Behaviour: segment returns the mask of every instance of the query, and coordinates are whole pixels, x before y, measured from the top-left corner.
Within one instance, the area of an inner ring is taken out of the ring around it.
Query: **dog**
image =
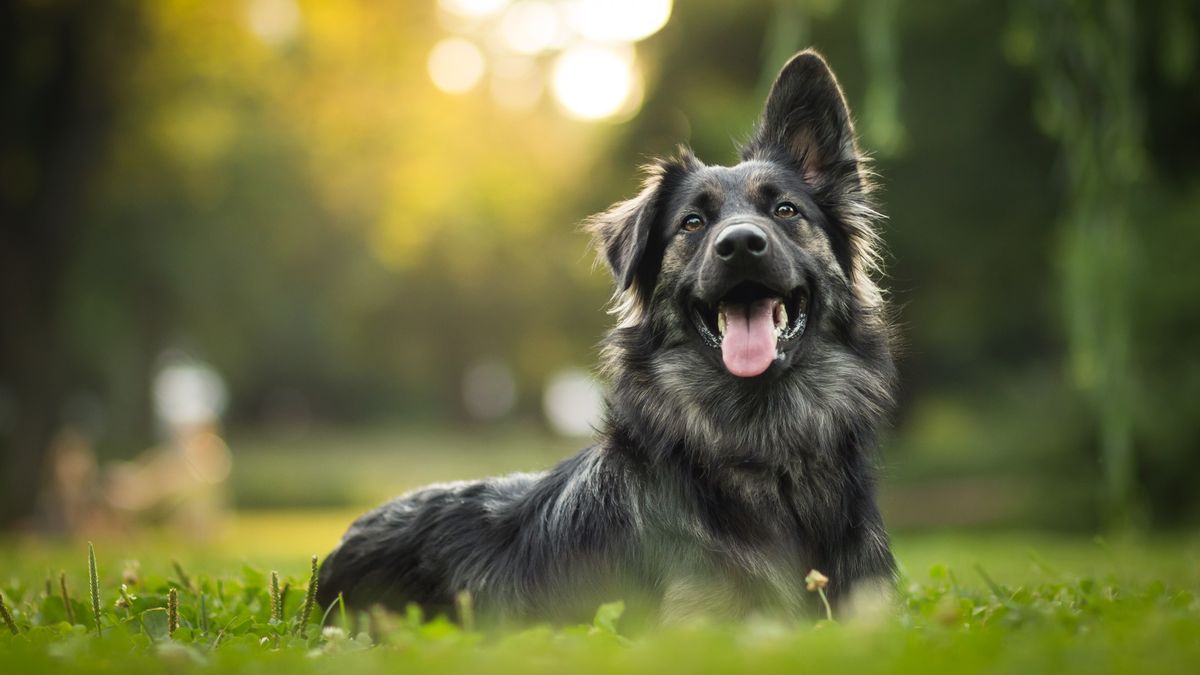
[[[847,613],[858,589],[886,590],[895,585],[895,563],[874,493],[876,431],[891,410],[895,377],[892,330],[884,297],[874,280],[879,270],[878,214],[871,199],[871,174],[860,150],[843,92],[823,57],[808,49],[786,63],[772,86],[759,123],[733,166],[705,165],[686,148],[649,166],[639,194],[588,220],[588,228],[615,279],[614,326],[600,350],[609,387],[597,443],[547,471],[431,486],[398,498],[357,519],[321,567],[318,599],[326,606],[341,594],[351,607],[420,605],[427,613],[456,615],[455,597],[469,592],[475,616],[510,622],[586,620],[601,602],[621,599],[652,622],[676,622],[699,616],[805,618],[818,612],[816,595],[806,591],[805,575],[815,568],[829,578],[826,597],[838,614]]]

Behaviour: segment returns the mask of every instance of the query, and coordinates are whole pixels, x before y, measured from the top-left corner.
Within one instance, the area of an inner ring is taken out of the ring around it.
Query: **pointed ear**
[[[859,154],[852,122],[845,98],[836,78],[824,59],[814,50],[806,50],[794,56],[783,68],[773,84],[761,120],[751,141],[743,151],[743,159],[768,159],[790,163],[800,169],[810,185],[818,185],[847,176],[857,178]]]
[[[634,198],[614,204],[607,210],[588,219],[584,227],[592,233],[596,245],[612,272],[619,292],[628,290],[638,278],[650,281],[656,275],[658,264],[657,256],[648,252],[654,247],[653,234],[662,204],[670,191],[684,173],[690,169],[693,163],[698,163],[690,153],[685,151],[677,159],[664,159],[645,168],[646,176],[641,191]]]

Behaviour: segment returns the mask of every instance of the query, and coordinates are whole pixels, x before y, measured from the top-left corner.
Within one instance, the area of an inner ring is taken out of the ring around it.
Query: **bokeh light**
[[[567,4],[569,23],[579,34],[591,40],[606,42],[634,42],[645,38],[659,31],[669,20],[672,8],[672,0],[575,0]]]
[[[206,424],[220,417],[227,404],[228,396],[224,380],[216,370],[206,364],[175,353],[170,353],[163,357],[165,364],[155,377],[153,391],[155,406],[159,418],[169,427],[179,427]]]
[[[246,6],[246,21],[252,33],[265,42],[275,45],[283,44],[294,38],[300,29],[302,21],[301,11],[294,0],[250,0]]]
[[[502,43],[507,49],[520,54],[537,54],[562,45],[566,37],[561,13],[556,5],[540,0],[530,0],[515,4],[504,13],[497,27],[499,37]]]
[[[468,18],[484,18],[494,15],[508,5],[508,0],[438,0],[439,7],[452,14]]]
[[[599,426],[603,411],[603,390],[597,381],[587,372],[579,369],[567,368],[554,374],[548,382],[544,393],[543,404],[544,413],[549,424],[555,431],[564,436],[583,437],[589,436]]]
[[[573,117],[584,120],[596,120],[615,116],[629,109],[631,103],[640,89],[640,74],[636,71],[632,55],[614,47],[597,45],[585,45],[568,49],[561,54],[555,63],[552,84],[555,96],[566,112]]]
[[[491,69],[490,95],[499,107],[516,111],[531,110],[540,101],[547,84],[561,111],[573,118],[586,121],[613,120],[623,121],[632,118],[641,106],[643,87],[642,76],[634,44],[660,31],[671,17],[672,0],[519,0],[513,3],[497,0],[438,0],[439,16],[448,32],[483,47],[470,52],[463,46],[448,55],[439,55],[439,69],[435,76],[432,53],[430,75],[441,90],[461,93],[475,87],[476,79],[468,76]]]
[[[454,37],[444,39],[437,43],[430,53],[427,66],[430,77],[437,88],[448,93],[464,93],[474,88],[483,77],[486,65],[483,54],[477,46],[467,39]]]

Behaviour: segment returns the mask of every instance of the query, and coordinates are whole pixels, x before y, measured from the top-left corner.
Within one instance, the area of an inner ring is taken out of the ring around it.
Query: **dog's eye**
[[[782,202],[776,206],[774,212],[777,217],[784,218],[791,218],[799,214],[796,206],[789,202]]]
[[[683,220],[681,224],[681,229],[686,232],[695,232],[702,228],[704,224],[703,220],[699,215],[693,214],[688,214]]]

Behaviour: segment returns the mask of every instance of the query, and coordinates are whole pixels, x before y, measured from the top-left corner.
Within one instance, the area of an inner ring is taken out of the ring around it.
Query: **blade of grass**
[[[59,581],[61,596],[65,611],[66,618],[69,624],[73,625],[76,623],[74,613],[67,586],[65,571],[60,571]]]
[[[7,606],[3,593],[0,593],[0,618],[12,633],[14,635],[19,635],[20,632]]]
[[[318,587],[318,557],[314,554],[311,559],[311,572],[305,599],[297,619],[297,625],[295,630],[302,638],[306,637],[307,624],[313,608]]]
[[[176,588],[172,587],[169,591],[167,608],[168,616],[168,637],[173,638],[175,633],[178,628],[178,592]]]
[[[280,623],[284,622],[286,618],[286,602],[291,589],[290,582],[284,582],[280,592],[280,604],[279,619]]]
[[[282,598],[280,590],[279,576],[277,571],[271,571],[270,576],[270,615],[269,620],[273,623],[279,623],[282,619]]]
[[[332,612],[339,604],[338,600],[332,601],[323,613],[320,622],[322,626],[326,625],[330,615]]]
[[[1001,601],[1005,601],[1005,594],[1003,590],[988,574],[980,564],[976,564],[974,568],[997,599]]]
[[[208,635],[208,615],[206,603],[206,596],[202,590],[199,595],[200,627],[202,635]]]
[[[191,579],[177,559],[172,559],[172,565],[180,583],[186,590],[190,591],[194,590]]]
[[[89,581],[90,599],[98,636],[102,636],[101,617],[101,613],[99,595],[99,588],[98,571],[93,543],[88,541],[88,561]]]

